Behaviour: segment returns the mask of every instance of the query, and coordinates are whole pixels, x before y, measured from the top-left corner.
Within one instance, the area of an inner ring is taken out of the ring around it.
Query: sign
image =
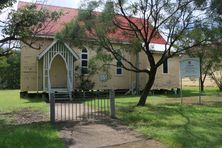
[[[101,73],[99,77],[100,81],[107,81],[108,79],[108,75],[104,73],[102,73],[102,75]]]
[[[199,78],[200,76],[200,59],[198,58],[184,58],[186,59],[182,59],[180,62],[180,76],[181,78],[186,77],[195,77]]]

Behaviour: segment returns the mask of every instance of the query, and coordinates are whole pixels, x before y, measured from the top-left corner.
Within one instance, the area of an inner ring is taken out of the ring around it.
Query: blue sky
[[[80,0],[45,0],[46,1],[46,4],[60,6],[67,7],[78,8],[80,3]],[[22,0],[20,1],[35,2],[39,0],[37,0]],[[40,1],[44,1],[44,0],[40,0]]]

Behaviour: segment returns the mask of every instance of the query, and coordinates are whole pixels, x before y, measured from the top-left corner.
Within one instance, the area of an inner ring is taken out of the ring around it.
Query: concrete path
[[[105,121],[101,121],[85,122],[60,123],[57,127],[59,130],[61,138],[63,138],[65,142],[65,147],[74,148],[96,148],[100,147],[117,148],[150,148],[148,147],[155,148],[160,148],[165,147],[160,143],[154,140],[149,139],[145,139],[144,137],[133,131],[122,125],[121,125],[114,120],[107,120]]]

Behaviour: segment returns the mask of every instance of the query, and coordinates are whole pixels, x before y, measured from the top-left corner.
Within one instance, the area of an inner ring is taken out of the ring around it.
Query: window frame
[[[163,62],[162,67],[162,74],[169,74],[169,59],[167,59]],[[167,63],[166,62],[167,67],[167,72],[164,72],[164,67],[166,61]]]
[[[80,60],[80,71],[81,75],[87,75],[88,73],[88,68],[89,62],[88,64],[89,60],[89,56],[88,49],[84,47],[85,48],[81,49]],[[87,69],[87,72],[85,73],[83,73],[82,69],[85,68]],[[82,62],[84,61],[87,63],[86,67],[85,65],[84,67]],[[86,59],[84,58],[83,60],[82,55],[86,55],[87,58]],[[86,50],[86,52],[83,52],[83,50]]]
[[[120,62],[122,66],[122,64],[121,59],[116,61],[116,65],[115,74],[118,76],[122,76],[123,74],[123,67],[121,66],[118,66],[118,62]],[[121,70],[121,73],[116,72],[119,70]]]

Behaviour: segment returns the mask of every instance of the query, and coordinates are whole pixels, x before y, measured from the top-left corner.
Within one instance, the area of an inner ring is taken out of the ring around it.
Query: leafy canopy
[[[32,48],[39,49],[39,46],[34,46],[35,40],[36,35],[46,29],[50,22],[55,22],[62,14],[62,12],[57,12],[55,11],[51,12],[43,7],[41,8],[37,8],[37,5],[33,4],[30,3],[16,11],[12,10],[8,15],[7,19],[1,21],[1,28],[2,26],[1,34],[2,38],[0,40],[0,56],[5,56],[11,53],[13,48],[19,48],[20,46],[19,42],[17,41],[21,41]],[[11,7],[15,2],[14,0],[4,0],[0,5],[0,14],[6,13],[2,10],[5,8]]]

